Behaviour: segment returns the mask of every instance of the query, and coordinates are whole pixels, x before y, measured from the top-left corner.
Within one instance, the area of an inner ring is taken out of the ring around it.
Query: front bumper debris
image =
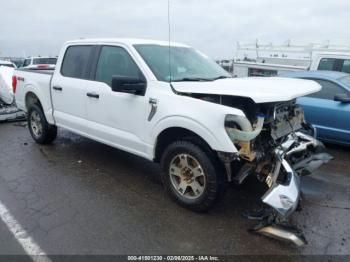
[[[292,168],[300,175],[308,175],[312,173],[325,163],[329,162],[332,158],[327,152],[323,144],[315,138],[299,132],[296,134],[298,141],[296,146],[288,149],[286,155],[290,160],[293,164]],[[293,160],[293,155],[300,153],[306,152],[311,149],[312,153],[303,158],[298,161]]]
[[[300,190],[300,179],[298,175],[294,171],[285,159],[283,159],[280,166],[283,168],[286,173],[287,178],[286,179],[287,183],[285,185],[274,182],[270,189],[268,190],[262,198],[263,203],[267,204],[276,210],[280,214],[285,217],[287,217],[296,210],[297,206],[299,202]],[[278,174],[280,171],[278,169]]]
[[[294,212],[299,202],[300,188],[300,175],[309,174],[325,163],[326,163],[333,158],[325,152],[325,148],[323,144],[314,138],[305,134],[298,132],[289,136],[287,141],[282,144],[281,147],[276,149],[275,154],[276,163],[274,172],[269,176],[268,176],[266,181],[270,188],[262,198],[262,201],[276,210],[282,216],[287,217]],[[283,181],[279,180],[279,179],[282,174],[284,176]]]
[[[286,222],[290,215],[296,210],[299,205],[300,199],[300,176],[309,174],[325,163],[333,158],[325,152],[325,148],[323,144],[314,138],[299,132],[289,136],[287,141],[274,151],[276,161],[274,171],[267,177],[266,182],[269,186],[269,189],[262,198],[262,202],[270,207],[266,209],[270,211],[265,217],[261,217],[262,222],[252,229],[253,231],[260,234],[290,241],[299,246],[303,245],[307,243],[301,231]],[[283,223],[278,222],[283,220]]]

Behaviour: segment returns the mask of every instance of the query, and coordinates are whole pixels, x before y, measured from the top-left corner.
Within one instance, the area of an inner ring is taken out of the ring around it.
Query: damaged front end
[[[284,103],[260,105],[255,111],[255,117],[247,118],[230,115],[226,117],[225,128],[232,141],[238,149],[238,153],[230,159],[227,155],[219,154],[225,165],[229,180],[241,184],[248,175],[256,175],[259,180],[267,185],[268,189],[261,199],[266,206],[256,214],[245,214],[248,218],[260,220],[260,224],[254,227],[253,231],[261,234],[289,240],[298,245],[304,245],[306,241],[301,232],[286,222],[292,213],[298,208],[300,200],[300,176],[310,174],[323,164],[328,162],[332,157],[325,152],[325,146],[313,137],[315,131],[305,122],[303,110],[292,101]]]

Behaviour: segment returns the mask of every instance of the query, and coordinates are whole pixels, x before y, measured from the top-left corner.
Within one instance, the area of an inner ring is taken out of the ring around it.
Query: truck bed
[[[35,91],[35,94],[41,102],[44,112],[51,112],[51,102],[50,85],[52,77],[54,70],[43,70],[21,69],[17,69],[13,72],[17,80],[17,86],[15,96],[16,103],[19,109],[24,110],[22,111],[27,112],[26,103],[26,94],[28,95],[27,89]]]

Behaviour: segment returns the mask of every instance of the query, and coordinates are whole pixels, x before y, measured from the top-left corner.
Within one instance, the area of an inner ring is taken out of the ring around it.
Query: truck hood
[[[321,91],[321,86],[314,81],[308,80],[286,78],[274,77],[253,77],[249,78],[230,78],[213,81],[193,82],[173,82],[172,85],[177,92],[184,93],[207,94],[235,96],[251,98],[256,103],[262,103],[283,101],[287,101],[316,92]]]

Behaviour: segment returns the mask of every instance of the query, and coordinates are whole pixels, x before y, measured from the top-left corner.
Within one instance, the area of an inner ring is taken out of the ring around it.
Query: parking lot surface
[[[241,186],[230,186],[225,199],[207,214],[199,214],[183,209],[171,201],[165,193],[160,182],[158,166],[140,158],[60,129],[57,140],[51,146],[41,146],[33,142],[24,123],[0,124],[0,201],[25,232],[24,236],[20,234],[14,235],[10,230],[8,223],[0,220],[0,254],[25,254],[20,241],[29,237],[33,241],[47,254],[210,254],[214,255],[249,254],[350,254],[350,148],[329,145],[329,152],[336,158],[311,176],[302,179],[305,198],[302,212],[293,214],[293,219],[304,232],[309,244],[304,247],[298,248],[290,244],[251,234],[247,230],[253,223],[241,217],[242,212],[253,205],[259,192],[251,183]]]

